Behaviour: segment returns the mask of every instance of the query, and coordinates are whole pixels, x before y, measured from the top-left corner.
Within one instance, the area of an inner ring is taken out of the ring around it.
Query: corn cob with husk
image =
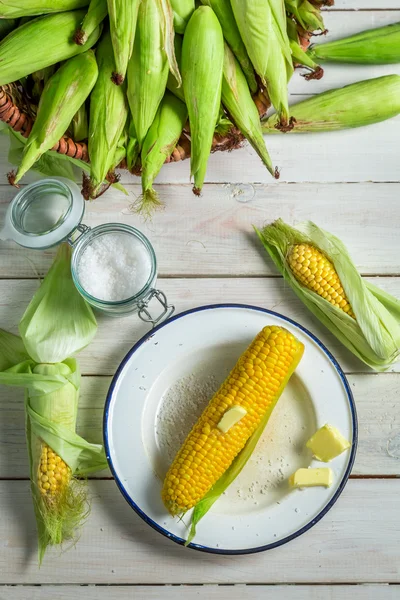
[[[73,36],[84,15],[84,11],[80,10],[45,16],[31,20],[9,34],[0,44],[0,86],[18,80],[32,73],[85,52],[95,44],[100,35],[100,27],[96,28],[84,46],[77,46],[73,41]]]
[[[387,370],[400,355],[400,301],[371,284],[363,280],[356,268],[346,248],[338,238],[309,222],[304,223],[294,228],[278,220],[260,231],[256,229],[258,236],[277,267],[299,298],[324,325],[352,352],[361,360],[377,371]]]
[[[389,75],[360,82],[325,92],[291,106],[291,112],[296,124],[290,133],[319,132],[331,131],[349,128],[355,128],[380,122],[400,114],[400,75]],[[277,115],[273,115],[261,124],[264,133],[279,133],[279,123]]]
[[[362,64],[392,64],[400,62],[400,23],[395,23],[387,26],[365,31],[355,35],[332,42],[321,44],[313,44],[307,52],[308,56],[313,60],[332,62],[338,62]]]
[[[73,117],[89,95],[96,81],[98,74],[98,69],[94,53],[90,50],[69,60],[49,79],[42,93],[35,122],[24,149],[22,161],[18,169],[14,182],[16,184],[21,178],[32,166],[44,152],[51,149],[65,133]]]
[[[96,55],[99,71],[99,76],[90,97],[89,137],[88,141],[89,155],[91,163],[90,167],[91,189],[90,195],[95,198],[109,171],[113,166],[115,153],[126,123],[128,115],[128,104],[126,96],[126,85],[115,86],[110,78],[115,70],[115,61],[112,49],[111,35],[108,33],[102,37]]]
[[[224,42],[221,27],[212,9],[207,6],[201,6],[193,13],[186,30],[183,42],[182,53],[182,76],[185,99],[189,114],[191,142],[191,175],[194,179],[194,194],[199,195],[203,186],[216,123],[218,119],[220,109],[224,53]]]
[[[108,11],[110,23],[110,28],[116,67],[115,73],[113,75],[113,82],[117,85],[121,85],[125,78],[129,61],[132,54],[137,21],[138,11],[141,0],[107,0]]]
[[[74,40],[78,45],[82,45],[86,43],[89,37],[97,27],[101,24],[108,14],[107,0],[91,0],[88,10],[79,28],[75,33]]]
[[[294,66],[301,66],[306,68],[311,71],[304,78],[308,80],[317,79],[321,79],[324,73],[323,69],[317,64],[307,52],[303,50],[300,42],[297,25],[291,18],[287,18],[287,30],[292,54],[292,58]]]
[[[171,5],[173,13],[174,28],[177,33],[183,34],[186,28],[188,22],[191,16],[195,9],[195,0],[170,0]]]
[[[202,4],[210,6],[214,11],[220,23],[224,37],[238,61],[246,77],[250,89],[253,94],[257,92],[258,87],[255,76],[255,73],[245,46],[242,40],[232,9],[230,0],[201,0]]]
[[[14,18],[34,16],[51,13],[58,13],[66,11],[70,11],[84,7],[89,4],[89,0],[20,0],[19,2],[16,0],[1,0],[0,7],[0,18]]]
[[[161,202],[156,192],[153,188],[153,183],[161,168],[165,162],[171,155],[179,139],[188,116],[187,108],[185,104],[171,93],[167,91],[160,105],[155,118],[145,138],[141,154],[142,178],[142,195],[139,199],[137,206],[138,210],[147,215],[151,214],[152,209],[161,205]]]
[[[164,48],[164,39],[162,27],[162,16],[159,6],[158,0],[142,0],[139,10],[137,22],[137,28],[133,52],[128,67],[128,84],[127,93],[133,125],[139,151],[142,146],[147,133],[155,117],[159,105],[163,97],[166,87],[169,69],[168,57]]]
[[[12,386],[25,387],[26,432],[30,464],[31,488],[38,530],[39,558],[40,563],[48,545],[76,539],[78,533],[77,528],[87,516],[89,507],[85,482],[76,480],[75,475],[84,476],[94,471],[106,468],[106,459],[101,446],[88,443],[75,433],[80,382],[79,368],[76,360],[67,357],[86,346],[92,340],[97,328],[96,321],[90,308],[76,290],[72,280],[70,265],[71,251],[67,244],[62,244],[52,267],[28,307],[19,325],[21,338],[0,330],[0,383]]]
[[[71,122],[69,129],[73,140],[78,142],[88,139],[88,123],[87,112],[85,104],[82,105],[75,114]]]
[[[225,43],[224,63],[222,89],[222,102],[236,126],[248,140],[255,150],[273,177],[279,177],[278,171],[274,169],[268,152],[266,148],[261,128],[258,110],[251,96],[249,88],[245,77],[238,62],[227,44]]]
[[[289,113],[287,84],[293,72],[291,51],[286,29],[286,16],[283,0],[231,0],[232,7],[238,27],[250,58],[255,69],[261,79],[262,83],[267,89],[271,101],[278,113],[282,130],[287,131],[292,127]]]
[[[172,515],[181,515],[195,506],[195,522],[197,522],[196,509],[228,473],[236,458],[244,451],[245,459],[241,465],[241,469],[250,455],[244,449],[253,436],[259,437],[288,381],[296,368],[303,354],[304,346],[285,328],[274,326],[265,326],[242,355],[228,377],[215,394],[192,429],[170,467],[164,481],[162,492],[162,498],[166,507]],[[225,432],[218,427],[224,415],[235,406],[241,408],[243,417]]]
[[[285,0],[286,9],[289,14],[293,16],[300,26],[305,30],[309,32],[313,32],[317,30],[325,31],[325,27],[319,6],[307,0]]]

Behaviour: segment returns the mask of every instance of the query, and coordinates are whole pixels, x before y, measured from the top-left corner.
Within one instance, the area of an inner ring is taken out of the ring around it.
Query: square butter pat
[[[306,447],[310,449],[316,459],[325,462],[329,462],[351,446],[350,442],[346,440],[336,428],[328,424],[325,424],[310,438],[306,444]]]
[[[300,468],[289,477],[289,485],[294,488],[311,487],[321,486],[330,487],[333,482],[333,471],[329,468]]]

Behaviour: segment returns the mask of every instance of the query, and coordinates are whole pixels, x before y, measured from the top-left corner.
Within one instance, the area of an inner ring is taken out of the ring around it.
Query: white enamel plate
[[[202,410],[242,353],[264,326],[272,324],[288,328],[305,346],[304,356],[278,403],[254,453],[240,475],[199,524],[192,548],[215,553],[236,554],[262,551],[282,544],[305,532],[324,516],[336,501],[345,486],[354,461],[357,441],[357,421],[355,408],[348,382],[337,362],[318,339],[298,324],[283,316],[261,308],[238,305],[220,305],[203,307],[177,315],[142,338],[125,357],[111,384],[106,404],[104,422],[104,437],[108,461],[120,490],[133,509],[150,525],[179,544],[184,544],[191,518],[188,512],[181,520],[169,516],[161,500],[162,480],[171,461]],[[328,464],[334,472],[334,484],[328,489],[318,487],[301,490],[290,490],[287,479],[299,467],[327,466],[313,459],[305,444],[311,435],[325,423],[336,426],[352,444],[351,448]]]

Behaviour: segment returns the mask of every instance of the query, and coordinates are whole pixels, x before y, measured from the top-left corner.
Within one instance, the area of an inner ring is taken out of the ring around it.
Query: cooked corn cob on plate
[[[238,305],[218,305],[203,307],[177,315],[142,338],[123,360],[111,384],[105,408],[104,437],[108,461],[120,491],[133,509],[151,526],[177,543],[208,552],[234,554],[257,552],[283,544],[307,531],[332,507],[343,489],[354,462],[357,440],[357,418],[349,385],[339,365],[319,340],[301,326],[281,315],[261,308]],[[327,431],[332,437],[332,444],[341,447],[339,456],[336,451],[328,466],[316,458],[322,450],[311,451],[314,438],[325,449]]]

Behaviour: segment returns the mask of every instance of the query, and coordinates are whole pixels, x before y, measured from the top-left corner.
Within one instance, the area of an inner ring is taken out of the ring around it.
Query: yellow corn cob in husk
[[[98,78],[90,97],[90,109],[88,146],[90,161],[91,195],[95,197],[108,172],[113,166],[116,149],[125,126],[128,115],[128,105],[126,97],[126,85],[115,86],[111,80],[112,74],[115,70],[115,62],[112,47],[111,37],[109,33],[103,36],[97,49],[96,55],[99,71]]]
[[[231,0],[231,4],[240,33],[254,67],[262,82],[267,88],[270,99],[278,114],[282,128],[286,130],[291,126],[289,114],[287,84],[293,72],[292,56],[286,28],[286,14],[283,0]]]
[[[238,62],[229,47],[225,44],[224,65],[222,89],[222,102],[236,126],[237,126],[253,147],[271,174],[275,177],[279,176],[278,171],[274,169],[268,152],[266,148],[261,128],[258,110],[251,96],[249,88],[245,77]]]
[[[191,141],[191,174],[194,178],[194,193],[198,195],[203,186],[216,123],[218,119],[220,110],[224,52],[224,42],[221,27],[213,10],[207,6],[200,6],[193,14],[186,29],[182,50],[182,76],[185,99],[189,114]]]
[[[113,76],[113,80],[116,85],[121,85],[125,78],[129,60],[132,54],[137,21],[138,11],[141,0],[107,0],[108,11],[110,23],[110,28],[116,66],[116,70]]]
[[[31,16],[75,10],[86,6],[89,4],[89,0],[19,0],[1,0],[0,5],[0,18],[10,17],[11,18],[15,18]]]
[[[191,16],[195,9],[195,0],[170,0],[171,5],[173,12],[174,24],[174,28],[177,33],[183,34],[186,28],[188,22]]]
[[[79,10],[40,17],[30,21],[12,32],[0,43],[0,85],[4,85],[22,78],[34,72],[70,58],[86,51],[95,44],[100,34],[100,27],[96,28],[84,46],[78,46],[74,43],[73,38],[75,32],[84,17],[85,11]]]
[[[74,40],[78,45],[82,45],[86,43],[89,37],[93,32],[103,21],[106,17],[108,13],[107,0],[91,0],[88,10],[79,28],[75,33]]]
[[[211,400],[179,451],[165,478],[162,493],[164,504],[172,515],[184,513],[198,503],[227,470],[268,413],[272,411],[290,377],[299,363],[305,347],[286,329],[275,326],[266,326],[257,336],[246,351],[242,355],[226,380]],[[234,406],[238,406],[246,410],[245,416],[224,434],[218,427],[219,422],[228,409]]]
[[[128,83],[127,94],[137,141],[140,150],[147,133],[153,121],[165,91],[168,77],[169,67],[168,58],[164,48],[164,38],[162,28],[162,15],[160,11],[158,0],[142,0],[139,10],[137,22],[137,28],[133,52],[128,67]]]
[[[75,114],[85,101],[95,84],[98,74],[98,69],[94,53],[90,50],[85,53],[77,56],[64,63],[54,75],[48,81],[43,91],[38,108],[37,116],[23,152],[23,157],[15,179],[16,184],[26,172],[27,172],[43,153],[52,148],[59,139],[63,136]]]

